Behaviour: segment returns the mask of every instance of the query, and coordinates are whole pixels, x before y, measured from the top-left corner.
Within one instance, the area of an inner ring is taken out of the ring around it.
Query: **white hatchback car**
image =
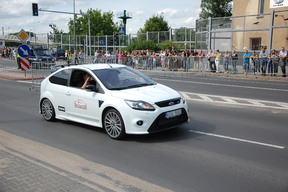
[[[161,131],[176,127],[184,123],[188,122],[188,104],[178,92],[166,86],[156,83],[140,72],[124,65],[114,64],[86,64],[61,68],[44,79],[41,84],[40,105],[40,112],[46,121],[52,121],[56,119],[73,121],[93,126],[104,128],[109,136],[114,139],[121,139],[127,134],[147,134]]]

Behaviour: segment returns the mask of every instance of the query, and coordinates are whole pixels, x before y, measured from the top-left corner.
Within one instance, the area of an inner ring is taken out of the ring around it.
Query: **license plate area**
[[[165,118],[168,119],[176,117],[181,115],[182,113],[182,109],[177,109],[177,110],[166,112],[164,115]]]

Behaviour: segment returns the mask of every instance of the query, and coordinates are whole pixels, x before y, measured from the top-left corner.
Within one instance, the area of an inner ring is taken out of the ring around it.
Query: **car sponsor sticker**
[[[79,99],[75,101],[74,100],[74,104],[75,108],[84,109],[82,110],[87,110],[87,105],[83,100]]]

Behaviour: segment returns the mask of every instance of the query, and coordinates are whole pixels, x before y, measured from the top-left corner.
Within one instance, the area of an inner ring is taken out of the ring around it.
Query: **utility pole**
[[[76,49],[76,30],[75,17],[76,17],[75,10],[75,0],[73,0],[73,17],[74,15],[73,20],[73,26],[74,30],[73,28],[74,34],[74,52]]]

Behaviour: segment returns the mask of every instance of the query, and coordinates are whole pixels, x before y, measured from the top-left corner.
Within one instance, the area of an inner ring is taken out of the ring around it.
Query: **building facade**
[[[255,50],[260,50],[262,46],[266,46],[270,49],[279,49],[282,47],[288,48],[288,0],[235,0],[233,1],[232,42],[232,48],[238,50],[244,49]]]

